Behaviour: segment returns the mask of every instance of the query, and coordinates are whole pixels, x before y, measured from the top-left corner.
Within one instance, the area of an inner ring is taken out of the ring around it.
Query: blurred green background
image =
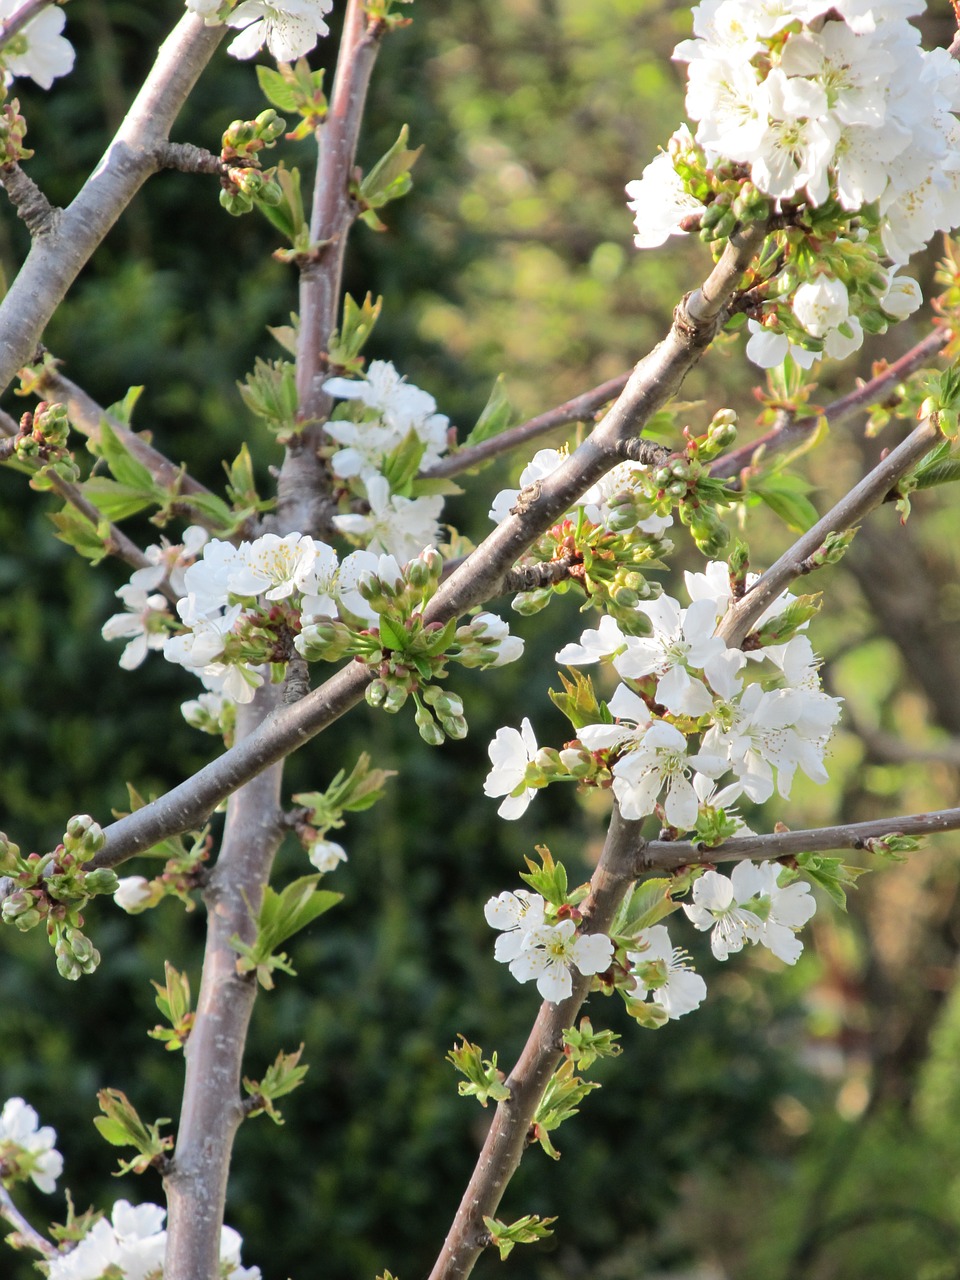
[[[751,952],[720,966],[687,934],[711,994],[699,1013],[652,1035],[621,1017],[618,1002],[592,999],[591,1018],[622,1033],[624,1054],[596,1070],[603,1087],[558,1134],[559,1164],[531,1150],[501,1207],[506,1221],[533,1212],[560,1217],[552,1240],[514,1253],[506,1267],[535,1279],[942,1280],[960,1274],[960,1007],[952,994],[960,935],[956,837],[945,837],[905,864],[865,878],[847,917],[823,904],[796,971]],[[331,882],[347,899],[292,944],[298,975],[258,1001],[246,1069],[251,1076],[303,1040],[311,1070],[277,1128],[261,1117],[240,1130],[228,1215],[267,1280],[370,1280],[385,1268],[407,1280],[428,1272],[471,1169],[488,1115],[461,1098],[444,1055],[460,1032],[512,1063],[539,1002],[494,962],[482,902],[508,886],[541,841],[585,879],[601,843],[605,812],[555,787],[512,825],[481,792],[488,740],[524,706],[543,742],[559,742],[565,725],[548,700],[555,648],[583,625],[570,598],[515,626],[528,639],[528,662],[484,677],[457,675],[472,731],[465,742],[423,750],[410,716],[378,717],[362,706],[290,760],[287,792],[320,787],[364,748],[399,773],[382,804],[342,832],[351,860]],[[622,193],[681,119],[683,85],[668,52],[690,29],[685,6],[627,0],[486,0],[466,6],[415,0],[412,24],[389,38],[376,69],[360,162],[369,167],[408,122],[413,145],[425,144],[411,196],[386,210],[387,233],[358,229],[351,242],[346,287],[384,294],[384,311],[367,354],[392,360],[466,432],[500,372],[519,417],[538,412],[628,368],[664,331],[676,302],[709,268],[696,242],[639,255]],[[272,441],[253,433],[235,386],[259,355],[279,354],[264,326],[284,323],[297,302],[294,274],[269,258],[277,239],[265,222],[223,214],[214,180],[164,172],[149,183],[83,273],[44,339],[70,376],[105,405],[143,383],[135,424],[212,487],[247,434],[264,487],[278,458]],[[147,795],[167,788],[209,758],[211,741],[184,726],[177,704],[197,691],[184,672],[155,658],[130,675],[98,633],[127,574],[116,564],[93,571],[52,537],[51,503],[6,469],[0,476],[0,827],[25,848],[49,849],[71,813],[123,807],[128,779]],[[960,695],[956,517],[950,492],[923,496],[905,529],[889,507],[868,522],[845,565],[821,579],[826,608],[811,630],[830,689],[848,701],[826,788],[798,784],[790,808],[745,814],[755,827],[851,820],[956,804]],[[170,903],[133,920],[103,904],[88,920],[105,962],[94,976],[65,988],[43,938],[0,931],[0,1098],[20,1093],[57,1129],[77,1207],[161,1197],[157,1177],[113,1180],[114,1157],[92,1128],[97,1088],[123,1088],[146,1117],[176,1114],[181,1062],[145,1036],[158,1019],[151,985],[168,957],[198,985],[203,921]],[[181,5],[85,0],[67,9],[78,68],[48,94],[18,84],[36,155],[27,168],[54,202],[68,202],[96,161]],[[215,150],[228,121],[263,109],[253,71],[220,53],[201,80],[173,135]],[[757,377],[735,345],[708,356],[683,387],[694,427],[731,403],[751,439]],[[890,440],[865,441],[854,423],[801,463],[822,511]],[[449,510],[456,526],[479,541],[490,496],[523,466],[521,457],[482,472]],[[822,368],[821,402],[922,335],[919,317],[866,348],[857,370]],[[769,564],[791,535],[752,513],[747,530],[757,567]],[[0,265],[10,280],[27,246],[10,208],[0,212]],[[21,1197],[36,1222],[65,1213],[61,1192]],[[21,1280],[34,1274],[28,1257],[6,1253],[0,1274]],[[302,854],[284,848],[277,874],[303,874]],[[698,567],[697,553],[678,536],[677,567]],[[950,41],[947,17],[927,28],[928,43]],[[309,143],[284,154],[309,172]],[[129,531],[145,545],[157,530],[132,521]],[[314,66],[333,56],[334,38],[317,49]],[[500,1274],[491,1256],[477,1274]]]

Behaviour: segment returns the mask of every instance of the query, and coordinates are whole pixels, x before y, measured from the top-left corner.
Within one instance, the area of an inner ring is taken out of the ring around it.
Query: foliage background
[[[954,1277],[960,1224],[960,1128],[955,1067],[960,1016],[952,990],[960,931],[955,848],[948,836],[904,866],[867,879],[846,919],[824,907],[796,972],[751,955],[720,967],[692,940],[711,992],[704,1009],[655,1036],[622,1024],[615,1002],[592,1001],[591,1017],[622,1032],[625,1054],[597,1072],[603,1086],[559,1135],[560,1165],[532,1150],[504,1201],[503,1216],[559,1214],[557,1236],[507,1264],[534,1278],[795,1277]],[[240,1131],[229,1215],[266,1280],[423,1275],[435,1255],[474,1159],[486,1116],[457,1093],[443,1054],[460,1032],[512,1062],[536,1009],[536,995],[495,966],[481,903],[514,882],[523,857],[542,841],[585,878],[602,839],[603,811],[555,788],[515,824],[503,824],[480,790],[489,738],[524,705],[544,742],[564,733],[547,696],[557,638],[581,627],[569,600],[518,626],[530,645],[524,669],[462,679],[471,731],[466,742],[423,751],[410,721],[357,710],[290,761],[289,791],[322,786],[363,748],[400,773],[382,806],[348,826],[349,865],[336,873],[347,900],[294,944],[299,978],[257,1002],[248,1072],[304,1041],[311,1071],[277,1129],[261,1118]],[[426,144],[410,198],[389,208],[388,233],[355,232],[346,287],[386,297],[369,355],[391,359],[466,431],[501,371],[519,417],[539,411],[624,370],[662,334],[676,300],[702,276],[709,259],[696,243],[636,254],[622,191],[679,121],[683,89],[668,52],[690,23],[684,6],[630,0],[492,0],[465,6],[415,0],[412,25],[388,40],[377,69],[360,159],[369,166],[408,122],[414,144]],[[71,377],[106,405],[143,383],[135,424],[212,486],[250,428],[235,386],[258,354],[277,355],[264,326],[284,323],[296,300],[294,276],[268,257],[276,241],[265,223],[225,216],[211,181],[172,173],[155,177],[104,243],[44,337]],[[71,813],[123,807],[127,779],[146,794],[166,789],[208,758],[209,741],[184,726],[176,704],[195,693],[184,673],[156,659],[129,676],[97,633],[125,576],[118,565],[94,573],[51,536],[49,504],[3,470],[0,492],[0,826],[24,847],[50,848]],[[800,786],[785,818],[794,826],[955,804],[960,701],[956,519],[950,495],[924,498],[906,530],[881,511],[831,580],[812,635],[854,725],[837,738],[829,787]],[[90,1125],[98,1087],[124,1088],[145,1116],[175,1113],[180,1063],[144,1035],[157,1020],[150,985],[168,956],[197,983],[203,921],[168,904],[134,921],[103,907],[90,924],[105,963],[93,977],[64,989],[42,938],[0,933],[0,1095],[23,1094],[58,1131],[78,1206],[161,1197],[156,1179],[112,1180],[113,1157]],[[55,202],[68,202],[94,164],[181,5],[85,0],[67,10],[78,69],[49,94],[18,85],[37,155],[27,169]],[[215,150],[229,120],[262,110],[253,71],[220,54],[204,76],[174,135]],[[757,405],[737,347],[711,354],[683,388],[696,425],[725,403],[739,408],[746,440]],[[852,427],[801,464],[822,511],[888,439],[864,441]],[[454,524],[479,540],[490,495],[518,473],[522,458],[483,472],[450,510]],[[790,533],[752,512],[749,529],[757,564],[769,564]],[[9,209],[0,216],[0,264],[11,279],[27,245]],[[250,439],[264,488],[276,457],[271,440]],[[825,368],[818,399],[849,386],[850,371]],[[36,1220],[64,1214],[60,1194],[29,1201]],[[34,1274],[27,1259],[7,1256],[2,1267],[15,1280]],[[921,333],[909,322],[889,337],[892,355]],[[283,850],[279,874],[302,874],[302,855]],[[949,42],[947,18],[926,37]],[[288,161],[311,167],[307,144]],[[132,526],[143,544],[158,531]]]

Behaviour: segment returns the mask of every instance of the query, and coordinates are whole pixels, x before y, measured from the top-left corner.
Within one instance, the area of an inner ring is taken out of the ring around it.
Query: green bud
[[[393,684],[388,687],[387,692],[382,704],[383,710],[388,713],[395,714],[401,710],[408,698],[408,691],[401,685],[397,684]]]
[[[249,197],[238,192],[232,192],[222,188],[219,195],[219,202],[226,211],[233,216],[240,216],[250,212],[253,208],[253,202]]]
[[[535,590],[520,593],[516,595],[511,603],[512,609],[521,616],[530,616],[541,611],[549,604],[553,594],[551,588],[540,588]]]
[[[625,609],[631,608],[635,608],[640,601],[641,597],[637,590],[625,586],[615,588],[612,598],[617,607]]]
[[[433,719],[426,707],[421,705],[417,709],[415,716],[415,721],[421,737],[428,745],[441,745],[444,740],[444,733]]]
[[[260,138],[269,146],[281,137],[286,130],[286,121],[278,115],[276,111],[271,108],[260,113],[256,118],[257,130]]]
[[[372,707],[377,708],[382,706],[386,698],[389,691],[388,687],[383,680],[377,679],[370,683],[365,690],[365,698],[368,704]]]
[[[84,875],[83,885],[84,890],[92,896],[106,894],[111,895],[116,892],[119,882],[116,872],[109,868],[98,868]]]
[[[40,911],[35,908],[31,908],[17,916],[12,922],[18,930],[22,932],[26,932],[30,930],[40,923],[43,917]]]

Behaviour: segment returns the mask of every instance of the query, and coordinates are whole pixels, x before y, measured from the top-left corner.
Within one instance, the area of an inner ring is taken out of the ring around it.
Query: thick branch
[[[186,1075],[177,1143],[171,1170],[165,1178],[169,1220],[164,1276],[169,1280],[194,1280],[219,1275],[219,1245],[229,1164],[235,1134],[243,1115],[240,1079],[247,1030],[257,992],[254,975],[238,976],[236,969],[237,953],[229,941],[236,933],[248,944],[256,937],[255,921],[282,833],[280,818],[281,768],[273,768],[247,784],[230,799],[221,853],[204,894],[208,914],[206,947],[195,1021],[185,1048]],[[238,735],[250,732],[281,696],[280,685],[261,690],[256,703],[238,710]]]
[[[940,431],[928,418],[914,431],[819,521],[778,559],[747,592],[741,600],[730,608],[717,629],[717,635],[724,639],[728,647],[740,647],[754,624],[766,609],[794,579],[805,571],[805,561],[822,546],[828,534],[849,529],[887,498],[898,482],[940,440]]]
[[[744,467],[750,466],[759,448],[769,454],[798,444],[812,433],[823,418],[832,426],[845,422],[887,398],[898,384],[914,372],[928,364],[953,338],[952,331],[942,326],[934,330],[896,361],[853,391],[824,407],[821,414],[797,418],[789,413],[779,414],[777,424],[763,436],[718,458],[710,468],[711,475],[718,478],[736,477]]]
[[[482,1217],[493,1216],[528,1144],[529,1131],[543,1094],[563,1053],[562,1031],[573,1026],[593,979],[572,972],[572,996],[558,1005],[544,1002],[520,1058],[505,1081],[511,1097],[498,1106],[474,1172],[429,1280],[460,1280],[469,1275],[488,1238]],[[589,933],[607,932],[628,889],[635,879],[634,862],[641,823],[623,821],[615,807],[600,861],[592,878],[590,895],[583,905]]]
[[[300,282],[300,329],[296,361],[299,417],[307,425],[288,443],[278,485],[278,518],[283,526],[329,539],[336,507],[331,498],[329,470],[317,454],[323,440],[322,423],[328,417],[332,400],[322,389],[330,340],[337,321],[347,236],[359,210],[349,191],[368,86],[383,32],[377,24],[368,23],[362,0],[348,0],[328,115],[317,131],[318,158],[309,235],[316,248],[310,260],[302,264]]]
[[[104,157],[69,207],[43,233],[35,237],[27,259],[0,306],[0,391],[5,390],[20,368],[31,360],[48,320],[87,261],[138,189],[156,168],[155,149],[165,139],[186,98],[223,35],[225,28],[206,27],[198,16],[187,12],[161,47],[156,62]]]
[[[636,853],[636,872],[638,876],[653,871],[673,870],[690,865],[711,865],[725,861],[776,859],[795,857],[801,853],[864,848],[869,840],[880,840],[892,834],[920,837],[960,829],[960,807],[945,810],[896,816],[830,827],[737,837],[710,849],[694,841],[640,841]]]

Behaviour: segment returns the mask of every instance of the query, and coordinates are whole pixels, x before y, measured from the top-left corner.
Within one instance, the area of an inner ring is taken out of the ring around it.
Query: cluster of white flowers
[[[648,470],[643,464],[624,462],[612,468],[583,495],[577,507],[592,524],[605,528],[609,527],[611,502],[619,495],[636,492]],[[566,459],[566,453],[555,449],[540,449],[521,472],[519,479],[520,489],[502,489],[493,500],[489,513],[490,519],[498,523],[506,519],[517,500],[522,489],[545,479],[556,471]],[[652,538],[660,539],[673,523],[672,515],[662,516],[651,512],[648,516],[638,516],[634,527]],[[629,526],[618,523],[617,532],[625,532]]]
[[[368,504],[369,513],[335,517],[336,529],[350,538],[362,541],[369,549],[394,555],[401,561],[412,559],[426,546],[438,543],[438,522],[444,502],[440,495],[409,497],[393,492],[384,470],[393,455],[412,440],[419,455],[417,467],[424,470],[437,463],[448,446],[449,419],[437,412],[433,396],[401,378],[392,363],[372,360],[363,379],[333,378],[326,381],[323,389],[336,398],[354,403],[354,416],[325,423],[325,433],[341,447],[330,458],[333,473]]]
[[[227,52],[239,59],[250,59],[266,45],[271,55],[279,62],[293,62],[316,47],[318,37],[329,34],[326,18],[333,6],[333,0],[285,0],[281,3],[272,3],[267,0],[243,0],[229,11],[224,0],[186,0],[186,8],[202,17],[207,25],[219,25],[223,23],[242,32],[229,44]]]
[[[29,1177],[40,1191],[52,1194],[63,1167],[62,1155],[55,1149],[56,1133],[52,1127],[39,1125],[37,1112],[21,1098],[13,1097],[6,1101],[0,1114],[0,1164]]]
[[[131,670],[141,665],[150,650],[160,650],[167,635],[168,609],[166,599],[155,590],[166,582],[175,596],[185,595],[184,573],[197,559],[209,537],[208,532],[199,526],[190,526],[185,530],[182,543],[172,544],[163,537],[160,544],[148,546],[144,553],[150,565],[134,571],[129,581],[115,592],[125,605],[125,612],[113,615],[103,625],[101,633],[106,641],[125,637],[129,641],[119,661],[122,669]]]
[[[703,574],[685,574],[691,605],[685,609],[668,595],[635,606],[652,624],[651,636],[627,636],[609,615],[557,654],[557,661],[576,667],[608,659],[623,680],[651,688],[644,698],[626,683],[619,685],[608,705],[615,723],[586,725],[577,732],[580,744],[590,753],[613,753],[613,790],[623,817],[637,821],[661,806],[666,822],[681,831],[694,829],[702,804],[718,805],[715,781],[731,770],[736,780],[723,791],[723,804],[744,793],[756,803],[769,799],[775,787],[786,799],[798,768],[816,783],[827,781],[822,759],[840,711],[840,702],[822,691],[815,654],[805,635],[749,652],[729,648],[713,633],[731,601],[727,565],[714,561]],[[521,816],[537,789],[529,785],[528,767],[538,756],[532,727],[525,721],[522,730],[500,729],[488,750],[493,767],[485,782],[485,794],[506,797],[499,815],[511,819]],[[770,661],[775,688],[765,688],[762,679],[744,682],[748,658]],[[689,753],[688,726],[693,720],[702,736],[697,753]],[[758,625],[781,613],[790,597],[785,595],[768,608]],[[562,761],[577,754],[569,748],[559,754]]]
[[[816,904],[805,882],[797,881],[780,888],[779,881],[785,873],[783,867],[765,860],[759,866],[749,862],[740,863],[729,878],[716,871],[708,871],[694,883],[691,903],[684,905],[684,911],[699,931],[711,930],[711,948],[717,960],[725,960],[731,952],[739,952],[746,942],[762,945],[787,964],[795,964],[802,951],[802,944],[795,934],[815,913]]]
[[[817,208],[833,200],[847,216],[872,207],[882,249],[893,264],[903,264],[927,244],[935,232],[960,225],[960,127],[954,113],[960,106],[960,69],[944,49],[923,50],[909,16],[923,11],[923,4],[904,0],[876,3],[854,0],[705,0],[694,9],[694,38],[677,46],[673,57],[688,64],[687,114],[699,124],[694,138],[684,126],[674,134],[668,146],[627,189],[636,218],[638,248],[656,247],[673,234],[682,234],[708,207],[688,189],[683,177],[696,151],[709,171],[728,165],[747,165],[753,185],[771,199]],[[826,268],[815,266],[816,277],[799,285],[793,307],[794,320],[832,356],[842,358],[861,346],[863,331],[856,311],[861,302]],[[748,357],[767,367],[789,354],[807,367],[820,354],[752,321]],[[887,288],[876,299],[884,316],[898,320],[920,304],[917,282],[888,273]],[[850,232],[853,240],[867,236],[866,227]]]
[[[69,41],[61,34],[65,24],[65,15],[59,7],[53,5],[42,10],[7,43],[0,54],[0,63],[6,84],[18,77],[29,77],[44,89],[49,89],[54,79],[70,72],[74,66],[75,52]],[[22,8],[22,0],[0,0],[0,22],[7,20]]]
[[[520,889],[517,893],[505,892],[487,902],[484,911],[488,925],[501,932],[495,944],[495,959],[509,965],[511,972],[521,983],[535,979],[538,991],[544,999],[558,1004],[572,993],[571,966],[586,976],[601,973],[608,968],[613,956],[613,944],[605,934],[580,934],[573,919],[564,919],[552,924],[546,921],[546,903],[541,895]]]
[[[49,1280],[101,1280],[105,1274],[122,1276],[129,1280],[162,1280],[167,1233],[163,1225],[167,1213],[162,1207],[149,1203],[133,1206],[123,1199],[114,1203],[110,1219],[100,1219],[72,1251],[47,1263]],[[220,1274],[224,1280],[260,1280],[261,1274],[259,1267],[243,1267],[240,1258],[242,1239],[233,1228],[225,1226],[221,1230],[220,1251]]]

